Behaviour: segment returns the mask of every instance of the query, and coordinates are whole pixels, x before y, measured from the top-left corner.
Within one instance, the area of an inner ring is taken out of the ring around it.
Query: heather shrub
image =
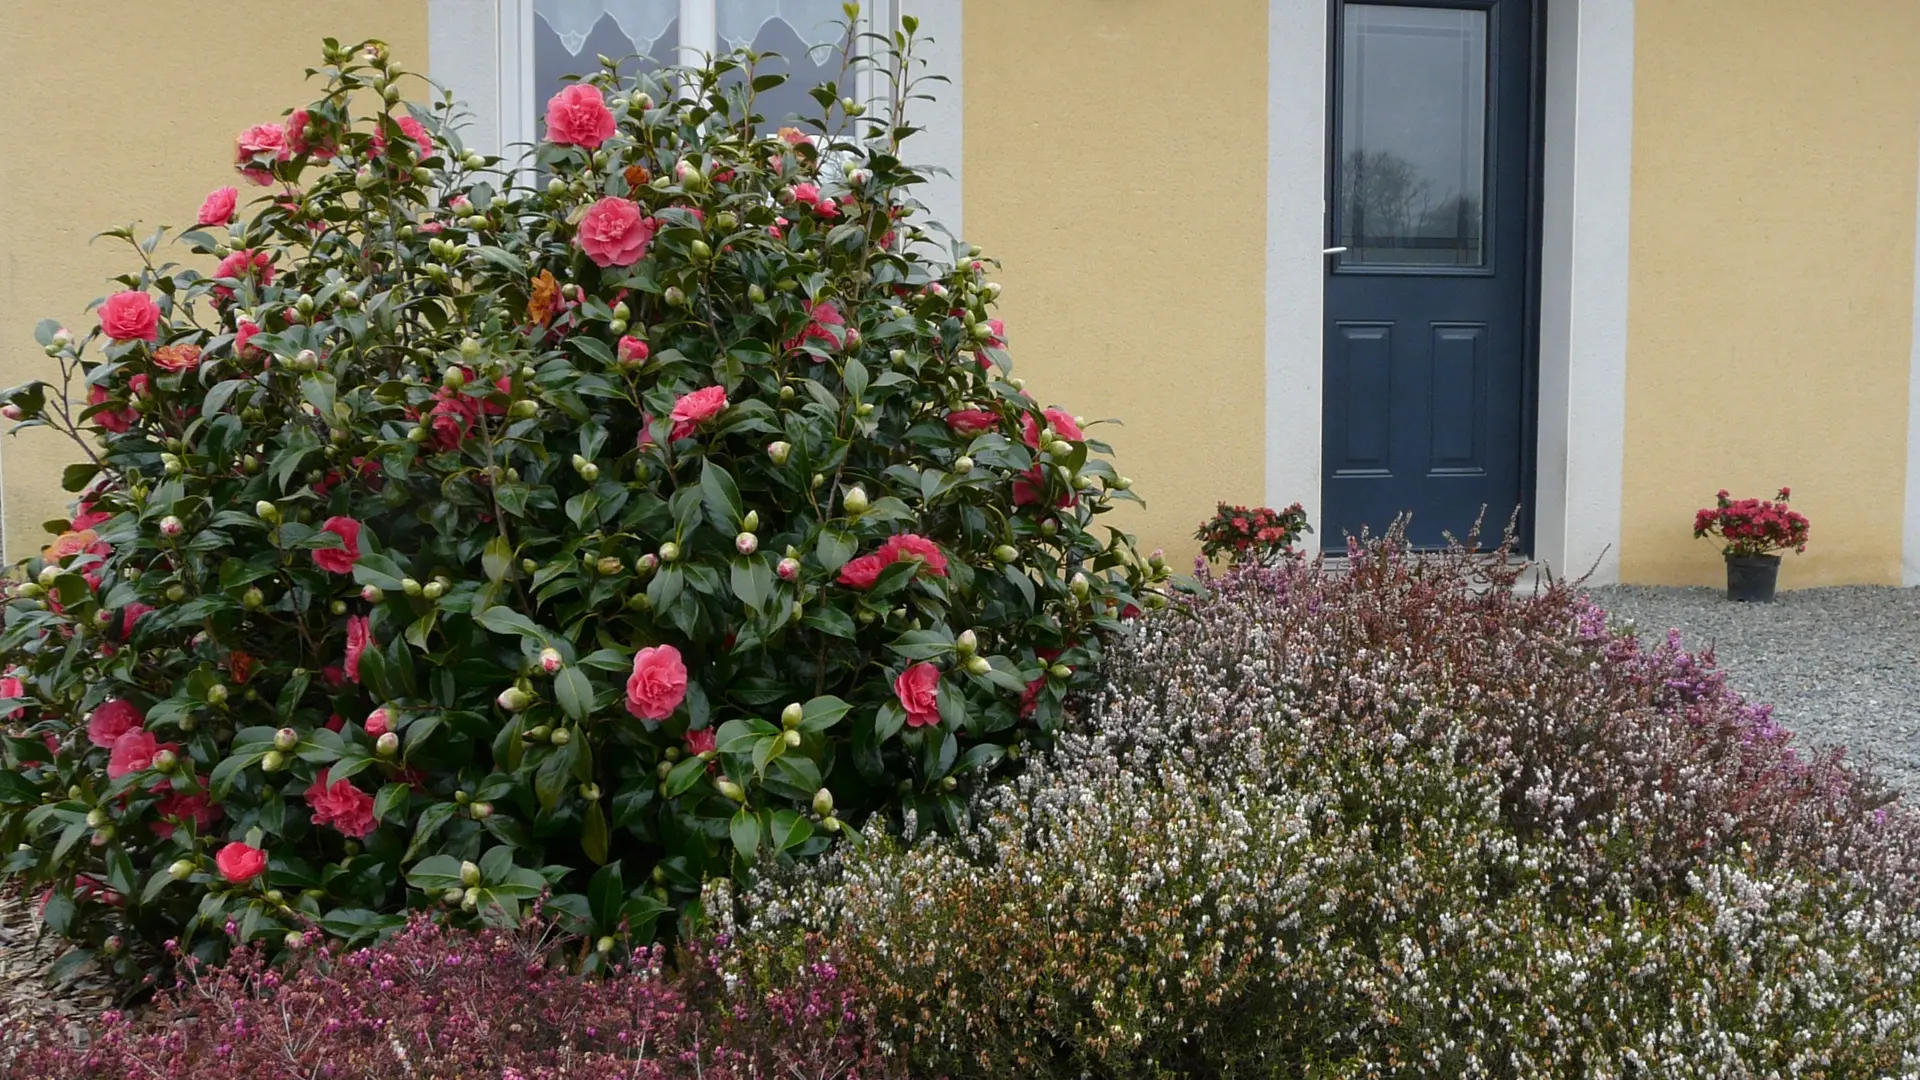
[[[325,46],[320,99],[240,136],[235,168],[263,194],[244,206],[232,187],[212,194],[169,262],[156,235],[132,244],[133,264],[85,334],[43,323],[39,335],[59,374],[6,392],[7,416],[71,435],[85,457],[64,475],[80,500],[5,603],[0,828],[8,876],[44,896],[47,925],[134,974],[162,940],[211,958],[231,922],[244,942],[313,927],[359,941],[399,925],[406,909],[440,904],[458,921],[514,925],[536,895],[576,934],[647,936],[710,877],[823,851],[847,823],[906,807],[926,821],[958,821],[964,778],[1057,725],[1063,693],[1094,685],[1102,630],[1159,599],[1128,537],[1095,523],[1129,492],[1078,418],[1031,398],[1013,378],[985,264],[926,220],[902,146],[919,83],[911,18],[881,61],[892,95],[878,119],[829,83],[810,132],[758,130],[753,95],[771,84],[744,52],[659,76],[600,73],[557,94],[528,170],[463,150],[448,104],[401,104],[405,79],[381,45]]]
[[[597,978],[570,973],[550,927],[531,920],[519,928],[460,931],[416,918],[380,944],[355,952],[317,944],[299,946],[290,963],[270,964],[261,944],[241,945],[226,961],[209,967],[187,959],[182,981],[141,1014],[108,1014],[80,1047],[10,1024],[0,1045],[0,1067],[17,1080],[295,1076],[363,1080],[490,1076],[524,1080],[797,1077],[820,1080],[891,1076],[865,1025],[862,995],[817,949],[784,973],[784,985],[770,988],[752,979],[751,956],[729,954],[725,944],[683,955],[672,966],[659,945],[638,950]]]
[[[1131,631],[1112,652],[1111,685],[1087,698],[1069,733],[1010,784],[979,794],[960,836],[877,841],[805,872],[768,876],[740,899],[745,935],[775,942],[802,931],[828,933],[918,1070],[961,1076],[1203,1075],[1584,1077],[1908,1074],[1920,1066],[1920,820],[1831,753],[1811,758],[1672,637],[1643,643],[1563,582],[1523,596],[1503,564],[1458,552],[1438,563],[1408,558],[1389,543],[1355,551],[1350,572],[1332,577],[1303,562],[1205,579],[1206,594]]]

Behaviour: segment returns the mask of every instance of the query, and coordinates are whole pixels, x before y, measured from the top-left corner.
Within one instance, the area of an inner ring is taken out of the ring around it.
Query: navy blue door
[[[1325,292],[1323,544],[1342,550],[1346,533],[1381,532],[1399,515],[1410,514],[1409,539],[1419,547],[1441,546],[1447,533],[1463,537],[1484,508],[1487,530],[1496,537],[1521,501],[1527,412],[1532,256],[1533,0],[1436,0],[1426,3],[1334,2],[1328,273]]]

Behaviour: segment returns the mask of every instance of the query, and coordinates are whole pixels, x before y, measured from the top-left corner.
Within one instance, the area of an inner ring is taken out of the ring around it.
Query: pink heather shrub
[[[1377,546],[1354,550],[1351,572],[1333,577],[1302,561],[1202,578],[1206,594],[1131,631],[1110,653],[1111,682],[1014,783],[979,794],[959,837],[871,844],[801,873],[770,876],[743,898],[743,934],[775,943],[801,931],[830,933],[851,976],[874,995],[886,1036],[908,1051],[917,1075],[1062,1076],[1673,1077],[1913,1075],[1920,1064],[1920,822],[1832,751],[1809,756],[1673,636],[1640,642],[1565,582],[1522,595],[1511,571],[1460,552],[1426,562]]]
[[[869,1036],[861,994],[815,946],[802,949],[783,986],[769,988],[756,980],[766,960],[726,944],[680,955],[675,965],[660,946],[638,950],[602,978],[571,975],[554,939],[537,924],[472,932],[446,928],[417,917],[392,937],[360,952],[300,945],[290,966],[274,966],[259,946],[240,945],[226,962],[210,967],[185,958],[182,982],[143,1014],[108,1013],[80,1048],[9,1021],[0,1050],[0,1072],[12,1080],[186,1080],[204,1077],[396,1080],[429,1077],[478,1077],[541,1080],[796,1077],[818,1080],[889,1076]]]

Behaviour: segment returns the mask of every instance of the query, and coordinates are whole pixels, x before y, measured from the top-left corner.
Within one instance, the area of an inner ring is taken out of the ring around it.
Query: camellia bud
[[[603,576],[610,576],[618,574],[624,570],[624,563],[616,556],[605,556],[598,559],[596,563],[596,570]]]
[[[663,293],[663,300],[670,307],[681,307],[686,304],[687,298],[684,290],[677,286],[669,286]]]
[[[1154,549],[1151,553],[1148,560],[1150,568],[1156,571],[1163,569],[1166,565],[1163,551],[1160,549]]]
[[[755,553],[758,547],[758,539],[752,532],[744,531],[736,535],[735,546],[737,551],[744,556],[749,556]]]
[[[1071,676],[1072,670],[1065,664],[1055,663],[1048,670],[1049,675],[1058,680],[1065,680]]]
[[[539,403],[531,399],[521,399],[513,403],[509,410],[510,417],[517,420],[531,419],[538,416],[540,409]]]
[[[206,695],[207,702],[216,707],[222,706],[227,702],[229,695],[228,689],[224,684],[214,683],[207,688]]]
[[[571,742],[572,735],[571,730],[567,728],[557,728],[550,734],[550,741],[553,746],[564,746]]]
[[[616,939],[611,936],[602,936],[596,943],[596,951],[602,954],[608,954],[616,947]]]
[[[940,786],[944,791],[952,791],[957,789],[958,781],[956,777],[949,775],[941,779]]]
[[[800,703],[794,702],[785,707],[781,715],[781,722],[784,728],[790,730],[799,727],[804,718],[804,708]]]
[[[293,359],[293,366],[296,371],[303,372],[310,372],[315,370],[318,364],[318,357],[316,351],[309,349],[301,349]]]
[[[446,593],[446,587],[441,581],[434,581],[426,584],[422,589],[422,595],[429,600],[437,600]]]
[[[392,757],[396,755],[401,747],[399,737],[395,732],[390,731],[379,736],[376,742],[376,753],[383,757]]]
[[[52,589],[56,583],[62,572],[61,567],[56,564],[48,564],[42,569],[37,578],[39,585],[46,589]]]
[[[966,669],[972,675],[985,677],[992,669],[990,662],[984,656],[974,655],[966,661]]]
[[[1070,589],[1074,597],[1082,601],[1086,600],[1090,593],[1090,582],[1083,573],[1076,573],[1070,581]]]
[[[285,752],[290,752],[297,748],[299,741],[298,733],[290,727],[284,727],[276,731],[273,740],[273,745],[275,749]]]
[[[759,525],[759,516],[757,510],[747,512],[743,519],[742,526],[745,531],[752,532],[757,532]]]
[[[710,259],[712,255],[712,249],[704,240],[695,239],[689,246],[689,252],[695,261],[704,261]]]
[[[184,584],[176,582],[169,585],[162,595],[170,602],[177,603],[185,599],[186,591]],[[23,594],[25,586],[22,590]]]
[[[830,834],[837,833],[841,830],[842,824],[837,818],[831,817],[827,817],[822,820],[821,825],[822,830]]]
[[[336,616],[345,615],[347,612],[347,605],[345,601],[337,599],[329,602],[329,609],[330,613]]]
[[[462,884],[470,888],[478,886],[482,880],[482,874],[478,865],[471,861],[463,861],[460,866],[459,874]]]
[[[745,790],[741,786],[730,779],[722,778],[716,782],[716,789],[725,797],[738,803],[743,803],[746,796]]]
[[[791,444],[785,441],[776,441],[768,444],[767,451],[770,460],[776,465],[784,465],[788,460],[792,449]]]
[[[561,654],[557,649],[550,647],[545,647],[539,655],[539,661],[542,671],[549,675],[557,674],[563,666],[563,659]]]
[[[766,295],[764,288],[757,283],[749,285],[748,294],[749,301],[755,304],[765,303]]]
[[[834,800],[829,789],[822,787],[814,793],[811,804],[813,811],[822,818],[827,818],[832,816],[834,808]]]
[[[858,515],[867,511],[869,507],[868,497],[862,486],[856,485],[848,490],[843,499],[843,505],[847,512],[854,515]]]
[[[162,773],[172,773],[178,764],[177,754],[170,750],[162,749],[153,754],[152,765],[154,769]]]
[[[789,748],[796,748],[800,746],[802,742],[802,736],[800,732],[796,730],[789,730],[784,733],[784,741]]]
[[[678,560],[681,554],[680,546],[676,542],[668,541],[661,545],[658,552],[658,556],[661,562],[672,563]]]
[[[1019,553],[1012,545],[1003,544],[994,548],[992,553],[995,559],[1004,564],[1010,564],[1018,559]]]
[[[270,750],[261,758],[261,764],[264,771],[269,772],[277,772],[286,766],[286,757],[283,752],[276,750]]]
[[[660,558],[651,552],[642,555],[635,560],[635,571],[638,576],[646,577],[656,570],[660,562]]]
[[[962,658],[970,657],[977,651],[978,643],[976,634],[971,628],[963,631],[957,636],[955,644],[955,652]]]
[[[953,471],[957,474],[965,474],[970,472],[974,466],[974,461],[970,456],[962,455],[953,460]]]
[[[95,808],[90,810],[86,818],[86,823],[90,828],[99,829],[108,825],[112,821],[109,815],[104,809]]]
[[[1130,489],[1133,485],[1131,478],[1124,476],[1116,476],[1109,484],[1117,490],[1126,491]]]
[[[469,809],[470,816],[475,820],[484,820],[492,815],[493,809],[490,802],[474,802]]]
[[[361,596],[364,601],[370,604],[378,604],[384,601],[384,591],[375,585],[367,584],[361,591]]]
[[[497,701],[501,708],[508,712],[521,712],[532,704],[531,695],[517,687],[509,687],[498,694]]]
[[[403,593],[411,597],[420,597],[423,593],[423,587],[417,580],[410,578],[404,578],[402,582]]]
[[[781,559],[775,571],[781,580],[792,581],[797,577],[800,569],[800,564],[798,560],[791,557]]]
[[[458,391],[464,387],[466,380],[465,372],[460,367],[450,367],[443,373],[442,383],[445,388]]]
[[[173,862],[168,868],[168,875],[177,880],[188,878],[196,871],[196,864],[190,859],[183,858]]]
[[[588,782],[579,786],[577,790],[582,799],[591,802],[597,801],[601,797],[602,791],[596,783]]]
[[[180,517],[169,515],[161,519],[159,526],[161,534],[170,538],[178,537],[185,529]]]

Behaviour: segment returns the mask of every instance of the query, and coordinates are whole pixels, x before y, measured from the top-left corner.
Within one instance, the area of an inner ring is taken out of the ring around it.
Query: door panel
[[[1336,550],[1363,527],[1378,535],[1401,514],[1410,514],[1409,539],[1419,547],[1440,547],[1447,533],[1462,537],[1482,511],[1496,534],[1520,502],[1527,409],[1532,253],[1533,3],[1529,0],[1432,0],[1396,4],[1335,1],[1328,244],[1340,249],[1327,260],[1322,542]]]

